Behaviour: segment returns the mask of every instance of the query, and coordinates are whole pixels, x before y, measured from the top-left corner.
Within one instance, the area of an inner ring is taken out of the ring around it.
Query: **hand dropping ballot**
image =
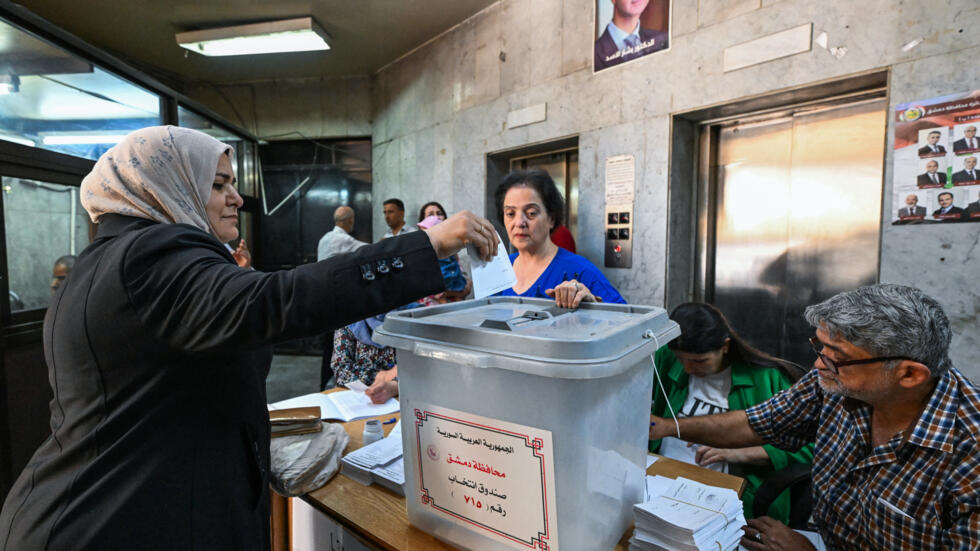
[[[498,232],[497,237],[499,241],[497,255],[487,262],[481,259],[477,250],[473,245],[467,245],[467,252],[471,259],[474,298],[481,299],[514,286],[517,282],[515,273],[506,250]]]

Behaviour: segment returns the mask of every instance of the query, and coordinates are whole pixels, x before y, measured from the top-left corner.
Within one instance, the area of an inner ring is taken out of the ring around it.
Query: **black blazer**
[[[938,153],[933,151],[930,146],[924,146],[918,149],[918,154],[920,157],[933,156],[939,156],[946,153],[945,146],[937,144]]]
[[[639,34],[640,38],[643,42],[654,40],[654,44],[643,50],[606,61],[607,57],[615,54],[618,50],[615,43],[610,34],[607,27],[595,42],[594,49],[594,70],[597,71],[664,49],[668,48],[668,32],[640,28]]]
[[[980,176],[980,169],[975,168],[973,172],[975,177],[970,177],[969,173],[965,169],[952,174],[952,179],[953,183],[976,181]]]
[[[221,242],[194,227],[105,214],[93,243],[82,253],[48,309],[44,324],[44,349],[54,396],[51,406],[52,435],[39,448],[9,493],[0,516],[0,550],[104,550],[127,549],[248,550],[269,548],[269,429],[265,387],[273,342],[317,334],[441,291],[444,287],[437,259],[425,232],[414,232],[360,248],[357,252],[289,270],[264,273],[239,268]],[[393,264],[396,256],[404,267],[364,280],[359,265]]]
[[[980,150],[980,148],[969,149],[965,138],[962,138],[953,142],[953,149],[954,153],[964,152],[969,151],[975,151]],[[977,145],[980,146],[980,137],[975,137]]]
[[[928,174],[929,173],[924,173],[917,176],[917,186],[920,187],[935,185]],[[938,172],[936,174],[940,185],[941,184],[945,184],[947,180],[946,172]]]
[[[952,206],[945,216],[950,216],[957,215],[961,218],[967,213],[962,207]],[[936,209],[931,216],[935,217],[941,215],[941,209]],[[954,218],[950,218],[945,220],[956,219]]]

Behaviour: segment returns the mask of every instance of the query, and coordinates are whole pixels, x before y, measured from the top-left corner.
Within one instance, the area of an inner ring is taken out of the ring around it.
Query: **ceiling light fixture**
[[[125,138],[126,134],[101,134],[97,135],[89,134],[59,134],[57,135],[47,135],[42,137],[42,143],[45,145],[72,145],[95,144],[117,144]]]
[[[181,47],[206,56],[227,56],[272,53],[325,50],[330,49],[327,33],[310,17],[292,19],[177,33],[176,40]]]

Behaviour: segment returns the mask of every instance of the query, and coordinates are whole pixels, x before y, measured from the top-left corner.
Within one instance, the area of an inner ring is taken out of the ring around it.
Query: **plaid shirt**
[[[871,442],[871,407],[862,402],[822,392],[814,369],[791,388],[746,411],[750,425],[763,440],[779,448],[795,450],[815,439],[812,481],[814,503],[813,518],[828,549],[978,550],[980,545],[980,389],[953,368],[940,378],[924,411],[904,446],[900,433],[876,448]]]

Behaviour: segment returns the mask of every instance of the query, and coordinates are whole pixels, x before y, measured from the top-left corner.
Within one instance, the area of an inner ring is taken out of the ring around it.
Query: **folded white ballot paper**
[[[514,270],[502,241],[499,241],[497,254],[488,262],[482,261],[476,248],[472,245],[467,245],[467,252],[471,260],[471,266],[474,297],[480,299],[491,295],[514,286],[517,282]]]

